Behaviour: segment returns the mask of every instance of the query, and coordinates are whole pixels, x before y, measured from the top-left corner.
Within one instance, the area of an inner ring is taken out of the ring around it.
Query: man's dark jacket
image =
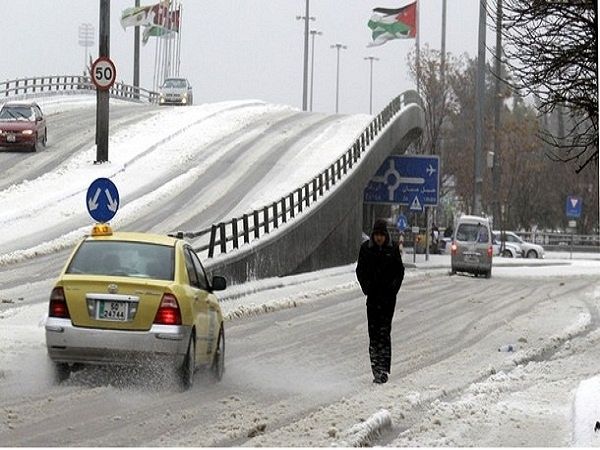
[[[372,237],[361,245],[359,255],[356,271],[357,277],[363,292],[367,297],[367,303],[380,303],[395,302],[396,298],[404,277],[404,267],[398,245],[392,242],[388,233],[386,230],[386,239],[382,247],[377,246]]]

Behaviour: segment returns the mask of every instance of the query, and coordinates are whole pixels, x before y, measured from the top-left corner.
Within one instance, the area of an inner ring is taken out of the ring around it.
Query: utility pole
[[[446,29],[447,7],[447,0],[442,0],[442,19],[441,44],[440,78],[442,86],[442,99],[444,109],[445,109],[446,95]],[[443,128],[443,121],[442,119],[440,134],[439,144],[438,144],[440,160],[439,159],[440,180],[443,186],[443,180],[441,174],[443,173],[444,165],[444,160],[445,146]],[[433,220],[438,225],[437,208],[433,208],[434,215]],[[442,186],[439,186],[440,190],[441,190]]]
[[[311,70],[310,93],[310,105],[309,110],[312,111],[313,109],[313,99],[314,77],[314,49],[315,37],[316,35],[320,35],[324,34],[320,31],[314,30],[310,30],[310,34],[312,38],[311,61]]]
[[[340,50],[343,49],[347,49],[347,46],[339,43],[330,46],[331,49],[336,48],[337,50],[337,57],[336,80],[336,92],[335,113],[337,114],[339,110],[339,80],[340,58]]]
[[[140,55],[140,27],[135,25],[134,30],[134,62],[133,85],[135,88],[139,88]],[[139,99],[139,90],[135,90],[134,95],[135,99]],[[140,7],[140,0],[135,0],[135,7]]]
[[[99,163],[108,162],[108,148],[109,126],[109,102],[110,94],[109,90],[103,90],[97,89],[96,134],[96,139],[97,153],[95,163]],[[99,29],[99,57],[110,57],[110,0],[100,0]]]
[[[482,211],[482,184],[483,184],[482,171],[483,130],[485,98],[485,67],[486,27],[486,0],[480,0],[479,28],[478,39],[478,53],[477,70],[475,112],[476,116],[475,131],[474,182],[473,215],[480,215]]]
[[[306,0],[305,15],[303,16],[296,16],[296,20],[304,20],[304,53],[303,76],[303,94],[302,107],[303,111],[307,111],[308,97],[308,68],[309,28],[309,20],[316,20],[316,18],[309,15],[309,0]]]
[[[371,56],[370,56],[362,58],[365,60],[369,60],[370,64],[370,87],[369,91],[370,93],[369,110],[369,114],[372,114],[373,92],[373,61],[377,61],[380,59],[379,58]]]
[[[495,70],[496,74],[495,81],[494,123],[494,149],[492,175],[493,179],[493,204],[494,224],[499,224],[501,219],[500,202],[501,202],[500,191],[501,186],[500,183],[501,172],[500,163],[500,133],[501,111],[500,86],[500,79],[502,67],[501,62],[501,51],[502,41],[501,37],[502,15],[502,0],[497,0],[496,23],[496,47]]]

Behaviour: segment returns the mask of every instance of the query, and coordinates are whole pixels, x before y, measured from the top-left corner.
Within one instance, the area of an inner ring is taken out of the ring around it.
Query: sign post
[[[566,217],[569,219],[577,219],[581,217],[582,211],[582,207],[583,203],[581,197],[573,196],[568,196],[566,203]],[[576,230],[577,225],[576,220],[569,220],[568,226],[572,229],[571,238],[571,244],[570,259],[572,259],[573,248],[574,234]]]
[[[116,76],[114,69],[114,65],[108,58],[110,54],[110,0],[100,0],[99,29],[99,57],[92,67],[92,80],[97,87],[96,129],[96,141],[97,151],[95,164],[103,163],[108,161],[109,113],[109,90]],[[103,63],[98,66],[99,60],[108,61],[112,64],[113,71],[112,78],[106,69],[108,67]],[[105,77],[108,75],[112,82],[106,83]],[[96,73],[96,69],[101,69],[97,72]],[[105,85],[105,82],[107,87],[101,87]]]

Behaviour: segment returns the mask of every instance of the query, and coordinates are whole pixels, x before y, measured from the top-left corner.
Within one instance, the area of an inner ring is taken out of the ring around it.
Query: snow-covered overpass
[[[356,139],[348,150],[312,179],[276,200],[270,205],[266,205],[239,218],[233,217],[211,227],[210,244],[199,247],[203,249],[208,247],[210,252],[219,244],[223,254],[208,262],[209,269],[213,272],[223,273],[234,282],[320,269],[350,263],[356,259],[363,229],[367,229],[371,224],[363,224],[363,189],[388,155],[404,153],[409,144],[423,132],[424,116],[417,93],[409,90],[398,97],[372,121]],[[249,237],[253,232],[258,239],[251,241]],[[237,240],[250,241],[240,246]],[[261,228],[263,235],[259,237]]]

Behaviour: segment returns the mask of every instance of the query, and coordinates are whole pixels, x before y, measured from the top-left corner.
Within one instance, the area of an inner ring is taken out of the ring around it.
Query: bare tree
[[[426,154],[439,154],[439,148],[442,132],[442,124],[454,106],[451,88],[447,78],[454,76],[456,61],[450,54],[446,54],[445,75],[446,79],[441,79],[441,52],[432,49],[426,44],[420,51],[420,57],[419,74],[417,74],[416,55],[413,50],[408,56],[409,70],[411,76],[416,82],[418,76],[424,105],[426,122],[422,145],[422,152]]]
[[[592,163],[598,164],[598,50],[597,37],[598,29],[596,0],[503,0],[503,12],[501,30],[504,42],[504,61],[509,67],[509,71],[514,77],[514,81],[506,80],[521,96],[534,95],[539,113],[550,114],[557,108],[565,108],[570,116],[568,128],[563,135],[547,130],[541,132],[540,137],[553,148],[550,157],[565,162],[576,161],[578,173]]]

